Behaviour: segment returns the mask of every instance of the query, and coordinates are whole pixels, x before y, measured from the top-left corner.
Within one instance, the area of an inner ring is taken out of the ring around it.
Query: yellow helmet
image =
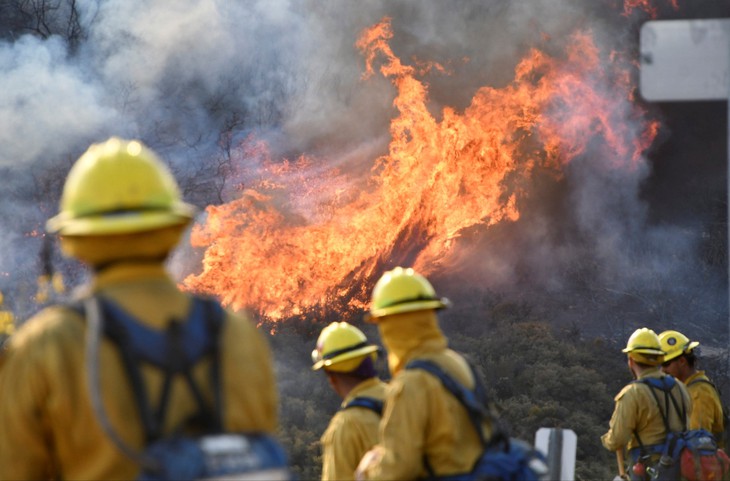
[[[363,332],[356,327],[346,322],[333,322],[322,330],[316,344],[316,349],[312,351],[313,370],[318,370],[324,367],[327,370],[337,372],[347,372],[355,370],[362,362],[367,355],[372,355],[374,359],[379,347],[369,344]]]
[[[665,353],[661,348],[659,338],[653,330],[646,328],[640,328],[635,331],[629,339],[626,347],[621,351],[627,354],[633,359],[638,362],[649,365],[658,365],[663,363]]]
[[[112,235],[146,231],[169,226],[186,224],[194,217],[195,209],[192,205],[182,202],[178,186],[171,172],[159,159],[155,153],[139,142],[113,137],[103,143],[92,145],[76,162],[67,176],[60,203],[60,213],[47,221],[47,231],[67,236]]]
[[[659,334],[659,338],[662,350],[665,351],[664,362],[669,361],[691,351],[699,345],[699,342],[695,341],[691,341],[683,334],[677,331],[669,330]]]
[[[440,309],[450,306],[450,301],[445,298],[438,298],[434,289],[427,279],[410,268],[397,267],[385,273],[378,281],[373,290],[369,315],[365,315],[365,320],[375,322],[377,318],[390,315],[429,309]]]

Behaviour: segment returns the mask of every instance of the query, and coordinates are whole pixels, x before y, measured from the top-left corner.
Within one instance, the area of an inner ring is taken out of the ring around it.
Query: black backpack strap
[[[457,381],[434,362],[418,359],[408,362],[405,369],[421,369],[438,378],[442,384],[466,409],[470,420],[478,436],[483,447],[487,448],[503,444],[506,453],[509,449],[509,437],[504,429],[497,422],[496,418],[491,415],[485,389],[473,367],[469,365],[475,384],[474,391],[470,390]],[[494,431],[492,439],[486,441],[482,429],[482,422],[486,419],[491,419],[494,426]],[[435,479],[435,473],[425,453],[423,459],[424,466],[430,477]]]
[[[148,401],[149,397],[138,364],[130,347],[130,340],[127,334],[117,322],[112,321],[110,317],[103,313],[104,324],[103,329],[104,335],[113,341],[117,346],[126,374],[131,385],[136,407],[144,428],[145,438],[145,443],[149,443],[158,437],[162,429]],[[102,300],[101,305],[102,312],[106,309]]]
[[[680,395],[681,405],[682,403],[681,410],[675,397],[670,391],[677,382],[675,378],[667,374],[663,379],[666,381],[670,381],[670,386],[665,390],[669,393],[669,397],[674,407],[675,411],[679,416],[683,426],[682,431],[687,431],[687,408],[684,397]]]
[[[678,381],[670,375],[666,375],[660,378],[645,378],[634,381],[647,385],[656,401],[663,419],[667,432],[671,431],[669,424],[668,412],[664,412],[658,398],[656,391],[660,391],[664,393],[664,397],[665,405],[668,411],[670,405],[673,406],[683,425],[682,431],[686,430],[686,405],[683,397],[681,400],[681,407],[671,391]]]
[[[220,373],[220,332],[225,314],[220,304],[210,299],[193,297],[193,304],[187,319],[184,323],[174,320],[170,322],[167,331],[169,364],[166,373],[166,389],[163,393],[164,397],[158,406],[158,420],[164,420],[169,399],[169,384],[176,374],[182,375],[198,406],[198,411],[192,421],[204,431],[211,432],[219,432],[223,431],[222,396]],[[206,401],[201,390],[194,380],[192,374],[192,369],[197,361],[206,356],[212,356],[209,376],[213,394],[213,407]],[[191,337],[188,331],[192,331],[196,335],[204,334],[203,339]]]
[[[661,390],[664,394],[664,398],[666,409],[668,410],[670,405],[669,396],[669,391],[665,389],[663,384],[658,384],[651,379],[643,379],[638,381],[648,386],[653,397],[658,407],[665,429],[666,433],[670,432],[669,418],[668,413],[663,409],[658,397],[656,390]]]
[[[365,408],[373,411],[380,416],[382,416],[383,409],[384,405],[383,401],[375,398],[364,396],[360,396],[354,398],[350,401],[344,406],[339,409],[342,410],[357,407]]]
[[[666,375],[662,378],[662,382],[665,383],[665,392],[668,393],[669,398],[671,401],[674,408],[682,423],[682,431],[687,431],[687,408],[684,397],[680,395],[681,405],[681,410],[678,404],[677,400],[671,392],[672,388],[676,385],[678,381],[670,375]]]
[[[722,395],[720,391],[717,387],[713,382],[706,378],[697,378],[686,384],[687,387],[691,386],[698,383],[704,383],[708,384],[713,387],[721,403],[721,414],[723,419],[724,431],[727,433],[730,428],[730,411],[727,406],[722,404]],[[727,439],[727,434],[718,436],[723,439]]]
[[[204,308],[204,318],[207,324],[207,329],[211,336],[210,343],[211,352],[210,379],[213,392],[214,413],[216,414],[216,422],[218,431],[223,431],[224,408],[223,401],[221,370],[221,355],[222,351],[221,346],[221,333],[225,319],[226,314],[221,304],[212,299],[200,298]]]
[[[165,331],[161,332],[144,326],[119,306],[107,299],[98,297],[103,321],[103,334],[116,345],[133,391],[136,406],[144,427],[146,443],[161,438],[168,406],[172,381],[176,375],[182,375],[198,407],[198,411],[189,421],[201,426],[203,430],[219,433],[222,429],[222,403],[221,398],[219,333],[225,316],[221,305],[212,300],[193,296],[189,313],[184,321],[172,320]],[[152,364],[164,372],[163,384],[157,409],[153,410],[142,378],[140,366],[142,362]],[[208,405],[199,387],[193,380],[191,369],[204,356],[212,356],[210,380],[213,390],[214,404],[213,409]]]
[[[656,387],[651,384],[647,382],[639,381],[648,386],[652,395],[654,398],[660,413],[665,429],[665,433],[670,433],[670,428],[667,414],[665,414],[662,408],[657,395],[655,392]],[[653,453],[643,444],[637,430],[634,430],[633,433],[637,440],[639,447],[640,456],[646,456]],[[665,395],[665,402],[668,409],[669,405],[669,402],[667,398],[667,391],[664,391]],[[662,445],[656,445],[655,448]]]
[[[433,375],[439,379],[443,385],[466,409],[472,424],[476,430],[482,445],[486,447],[487,443],[482,430],[482,424],[483,420],[489,418],[490,414],[487,410],[486,393],[478,377],[471,366],[469,366],[475,381],[475,387],[474,391],[470,390],[454,379],[435,363],[426,360],[418,359],[410,362],[406,365],[406,369],[421,369]]]
[[[683,398],[681,410],[675,397],[671,392],[677,381],[671,376],[667,375],[660,378],[645,378],[634,381],[648,386],[660,412],[667,436],[672,432],[669,421],[669,414],[668,409],[672,406],[682,422],[682,431],[686,431],[686,406]],[[633,431],[639,445],[641,456],[651,454],[642,443],[637,431]],[[656,391],[661,391],[664,395],[664,406],[666,406],[667,412],[663,409]],[[670,454],[674,455],[676,448],[673,444],[664,449]]]
[[[121,360],[131,386],[134,399],[144,430],[146,443],[151,441],[159,430],[155,417],[147,402],[148,398],[146,388],[133,353],[129,346],[130,342],[127,333],[120,324],[108,315],[107,308],[109,301],[97,296],[97,303],[102,323],[102,334],[112,340],[118,348]],[[87,315],[83,300],[72,303],[68,306],[85,320]]]
[[[697,378],[686,384],[687,387],[691,386],[698,383],[704,383],[708,384],[713,387],[713,388],[718,394],[719,396],[719,391],[715,385],[715,384],[710,381],[709,379],[701,378]]]

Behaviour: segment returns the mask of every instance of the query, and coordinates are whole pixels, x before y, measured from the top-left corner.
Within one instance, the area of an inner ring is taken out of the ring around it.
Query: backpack
[[[717,442],[711,433],[703,429],[686,430],[686,407],[683,400],[681,410],[677,401],[671,391],[677,381],[671,376],[667,375],[661,378],[644,378],[636,381],[648,386],[659,408],[667,435],[663,443],[649,448],[643,446],[637,432],[633,432],[640,446],[641,455],[645,456],[651,452],[660,454],[659,463],[651,469],[655,470],[653,479],[660,481],[676,481],[682,479],[692,481],[721,480],[730,467],[730,460],[725,452],[719,448]],[[671,403],[683,422],[683,430],[678,432],[670,429],[668,413],[664,412],[656,391],[664,394],[665,404],[668,410]]]
[[[366,396],[360,396],[354,398],[350,401],[343,407],[339,410],[343,410],[355,407],[359,407],[368,409],[375,412],[378,416],[382,416],[383,406],[384,408],[384,402],[381,400]]]
[[[171,320],[166,331],[159,331],[146,327],[112,301],[98,296],[84,299],[83,306],[73,306],[88,322],[87,337],[87,372],[94,411],[103,429],[121,451],[142,466],[138,481],[216,479],[266,479],[287,480],[292,479],[284,449],[274,437],[264,433],[248,433],[226,432],[223,428],[219,336],[225,317],[223,308],[213,300],[193,297],[188,317],[184,321]],[[135,403],[143,425],[146,446],[142,452],[135,450],[119,437],[106,416],[99,389],[98,350],[102,334],[116,345],[133,391]],[[162,432],[169,400],[172,380],[181,375],[197,404],[197,412],[176,428],[174,433],[167,435]],[[148,363],[164,372],[164,379],[158,405],[153,410],[141,374],[140,363]],[[206,356],[211,358],[209,378],[213,395],[212,407],[205,399],[203,392],[193,379],[191,368]]]
[[[484,450],[469,473],[438,477],[434,476],[426,458],[425,462],[426,468],[431,474],[431,479],[446,481],[540,481],[548,472],[547,463],[543,454],[525,442],[508,436],[505,429],[499,425],[489,409],[485,390],[473,368],[471,369],[475,380],[475,390],[470,390],[457,381],[433,362],[424,360],[413,360],[406,365],[406,369],[421,369],[437,377],[448,391],[457,398],[467,411],[471,422],[478,434]],[[491,419],[495,428],[495,432],[491,440],[484,439],[481,422],[486,419]]]

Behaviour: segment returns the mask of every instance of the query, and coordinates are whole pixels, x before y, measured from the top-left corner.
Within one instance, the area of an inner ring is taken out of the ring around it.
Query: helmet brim
[[[666,362],[674,359],[679,357],[684,354],[690,352],[700,345],[699,341],[690,341],[685,348],[677,349],[677,350],[667,354],[665,354],[664,361]]]
[[[435,310],[451,307],[451,302],[446,298],[432,300],[418,301],[381,308],[372,310],[364,315],[365,322],[372,323],[378,323],[380,318],[391,315],[403,313],[434,309]]]
[[[147,231],[177,225],[187,224],[193,219],[197,210],[193,205],[180,202],[170,209],[157,211],[153,210],[128,211],[117,213],[103,214],[84,217],[70,217],[63,212],[49,219],[46,224],[46,230],[50,233],[69,236],[100,235],[113,235]]]
[[[666,355],[664,351],[652,348],[645,348],[641,347],[637,348],[631,348],[627,347],[622,350],[623,353],[629,354],[633,352],[638,353],[651,355],[662,356]]]
[[[312,370],[318,370],[324,368],[349,360],[359,357],[363,357],[367,355],[378,351],[379,347],[375,345],[370,345],[362,347],[362,348],[347,352],[329,359],[323,359],[317,362],[312,366]]]
[[[627,354],[629,358],[633,359],[634,361],[648,365],[654,366],[658,366],[662,364],[666,361],[663,355],[659,355],[652,353],[634,350]]]

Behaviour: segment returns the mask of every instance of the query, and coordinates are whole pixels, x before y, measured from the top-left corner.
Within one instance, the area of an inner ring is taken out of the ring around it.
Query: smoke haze
[[[325,198],[332,168],[344,174],[334,180],[352,196],[368,187],[367,178],[378,157],[387,153],[395,92],[391,82],[379,74],[363,80],[364,58],[354,45],[361,32],[387,16],[392,19],[394,53],[405,63],[438,62],[446,72],[433,69],[422,77],[428,87],[429,111],[439,120],[445,106],[463,112],[481,87],[502,88],[514,80],[517,63],[533,48],[560,56],[576,31],[591,31],[602,60],[629,64],[638,50],[638,28],[650,16],[636,9],[625,16],[619,0],[367,1],[318,2],[281,0],[144,2],[137,0],[77,1],[81,33],[69,41],[62,9],[50,24],[56,34],[43,38],[16,27],[0,6],[0,34],[0,167],[9,190],[0,210],[3,225],[0,287],[22,317],[37,307],[30,301],[39,267],[37,262],[43,223],[55,211],[65,171],[86,147],[111,135],[141,138],[172,164],[187,198],[201,207],[234,200],[241,189],[265,175],[261,156],[245,154],[238,143],[252,135],[267,142],[269,159],[293,159],[303,154],[319,160],[298,179],[276,179],[294,192],[305,183]],[[725,170],[707,162],[702,194],[696,210],[690,193],[687,210],[673,216],[661,203],[673,200],[663,192],[683,183],[693,168],[662,145],[682,145],[683,130],[670,131],[677,108],[664,113],[658,105],[636,105],[627,101],[615,103],[611,118],[639,140],[644,123],[657,118],[663,127],[651,148],[629,168],[613,168],[593,143],[558,175],[538,166],[516,189],[530,193],[520,198],[520,220],[491,226],[477,225],[462,232],[446,269],[433,268],[433,282],[446,294],[457,299],[479,292],[498,293],[541,305],[547,318],[584,325],[600,320],[599,330],[624,334],[643,324],[659,329],[682,326],[692,338],[708,329],[723,330],[716,340],[727,339],[727,258],[708,260],[707,248],[724,251],[727,240],[712,230],[724,206]],[[654,2],[659,18],[730,17],[726,1],[686,0],[675,10],[669,2]],[[180,279],[199,271],[202,253],[184,245],[170,265]],[[297,204],[300,216],[289,212],[291,222],[307,222],[320,199],[310,193]],[[717,163],[725,163],[721,126],[711,139],[718,146],[697,145],[695,152],[719,154]],[[723,110],[709,105],[716,125],[724,123]],[[592,86],[610,92],[613,87],[597,78]],[[679,174],[656,174],[670,164]]]

